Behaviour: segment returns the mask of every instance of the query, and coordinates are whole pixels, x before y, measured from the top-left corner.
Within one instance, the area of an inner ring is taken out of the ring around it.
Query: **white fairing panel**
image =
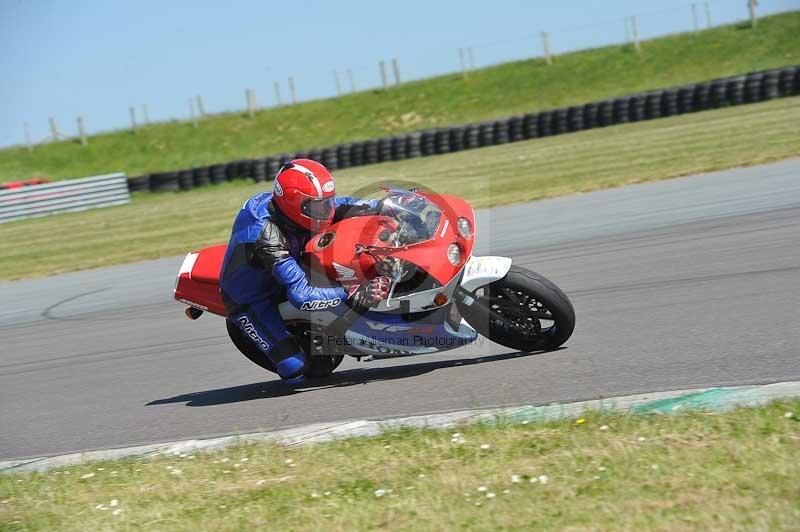
[[[503,278],[508,272],[512,263],[512,259],[507,257],[493,256],[480,257],[472,256],[466,264],[461,282],[461,287],[470,292],[471,292],[482,286]]]

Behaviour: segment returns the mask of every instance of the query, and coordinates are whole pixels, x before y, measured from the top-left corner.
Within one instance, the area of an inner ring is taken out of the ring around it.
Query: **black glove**
[[[366,285],[356,285],[351,289],[348,301],[352,307],[365,306],[369,308],[375,307],[382,301],[388,298],[389,292],[391,285],[391,278],[387,277],[377,277],[370,280]]]

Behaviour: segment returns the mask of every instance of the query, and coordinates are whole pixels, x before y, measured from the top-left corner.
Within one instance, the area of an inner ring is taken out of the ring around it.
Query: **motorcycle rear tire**
[[[470,306],[459,305],[462,314],[476,331],[494,342],[510,348],[525,352],[554,350],[567,341],[573,332],[575,324],[575,311],[569,299],[557,286],[542,275],[522,267],[512,265],[506,277],[482,287],[483,295],[475,293],[476,303]],[[509,289],[515,292],[524,294],[543,304],[552,316],[555,325],[551,329],[533,337],[527,336],[513,329],[509,330],[497,325],[493,319],[494,315],[490,308],[490,293],[496,293],[502,289]]]
[[[241,353],[254,363],[273,373],[277,373],[277,369],[270,359],[264,355],[264,354],[249,338],[245,336],[241,329],[229,319],[226,319],[226,326],[229,337],[233,343]]]
[[[302,341],[304,334],[310,329],[308,324],[298,324],[290,327],[290,332],[296,336],[308,357],[309,363],[303,374],[306,378],[315,379],[324,378],[331,375],[344,359],[343,355],[326,355],[309,353],[312,349],[305,349],[307,342]],[[226,319],[226,326],[230,339],[240,352],[257,365],[273,373],[277,373],[276,367],[250,339],[243,334],[240,328],[228,319]]]

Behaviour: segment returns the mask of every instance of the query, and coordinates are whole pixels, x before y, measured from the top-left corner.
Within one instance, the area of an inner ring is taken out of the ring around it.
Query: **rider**
[[[368,206],[367,202],[351,197],[335,197],[335,187],[332,175],[321,163],[307,159],[295,159],[284,164],[275,178],[273,192],[259,193],[246,201],[235,219],[220,275],[221,294],[228,316],[274,364],[281,379],[291,379],[303,374],[307,364],[307,357],[295,338],[288,331],[277,308],[284,290],[289,303],[302,310],[330,309],[335,312],[345,305],[375,305],[388,296],[388,281],[384,278],[376,278],[360,288],[356,285],[349,293],[342,287],[313,287],[297,262],[307,242],[331,223],[336,209],[342,207],[344,211],[353,206]]]

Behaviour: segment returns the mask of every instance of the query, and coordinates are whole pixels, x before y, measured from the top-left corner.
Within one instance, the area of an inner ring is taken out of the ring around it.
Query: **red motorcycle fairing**
[[[398,221],[389,217],[372,215],[347,218],[329,227],[326,232],[311,239],[306,247],[303,261],[307,267],[324,274],[331,282],[347,286],[364,283],[377,276],[376,265],[381,256],[388,256],[409,262],[422,269],[443,286],[450,282],[461,270],[471,255],[474,242],[474,214],[467,202],[458,197],[424,193],[417,193],[436,205],[443,212],[432,238],[404,246],[394,247],[387,245],[382,239],[382,232],[396,230]],[[219,275],[227,245],[223,244],[188,253],[181,267],[174,292],[175,299],[193,307],[222,316],[226,315],[219,289]],[[452,244],[459,245],[462,260],[454,266],[447,258],[447,247]],[[458,218],[466,218],[473,233],[463,237],[458,230]],[[367,246],[371,252],[362,252]]]
[[[397,230],[398,221],[390,217],[371,215],[345,219],[329,227],[326,232],[311,239],[306,247],[304,257],[310,266],[318,271],[324,271],[328,279],[345,285],[366,282],[380,274],[375,267],[382,256],[389,256],[409,262],[422,269],[442,285],[449,283],[460,271],[471,255],[474,244],[474,214],[467,202],[457,197],[423,193],[417,193],[436,205],[443,212],[432,238],[421,242],[396,247],[386,244],[385,234]],[[451,243],[460,247],[461,261],[454,265],[447,258],[447,248]],[[457,223],[459,218],[467,219],[473,232],[465,237],[459,233]]]
[[[222,300],[219,287],[219,276],[227,245],[223,244],[206,248],[187,254],[180,269],[174,292],[175,299],[193,307],[222,316],[227,316]]]

